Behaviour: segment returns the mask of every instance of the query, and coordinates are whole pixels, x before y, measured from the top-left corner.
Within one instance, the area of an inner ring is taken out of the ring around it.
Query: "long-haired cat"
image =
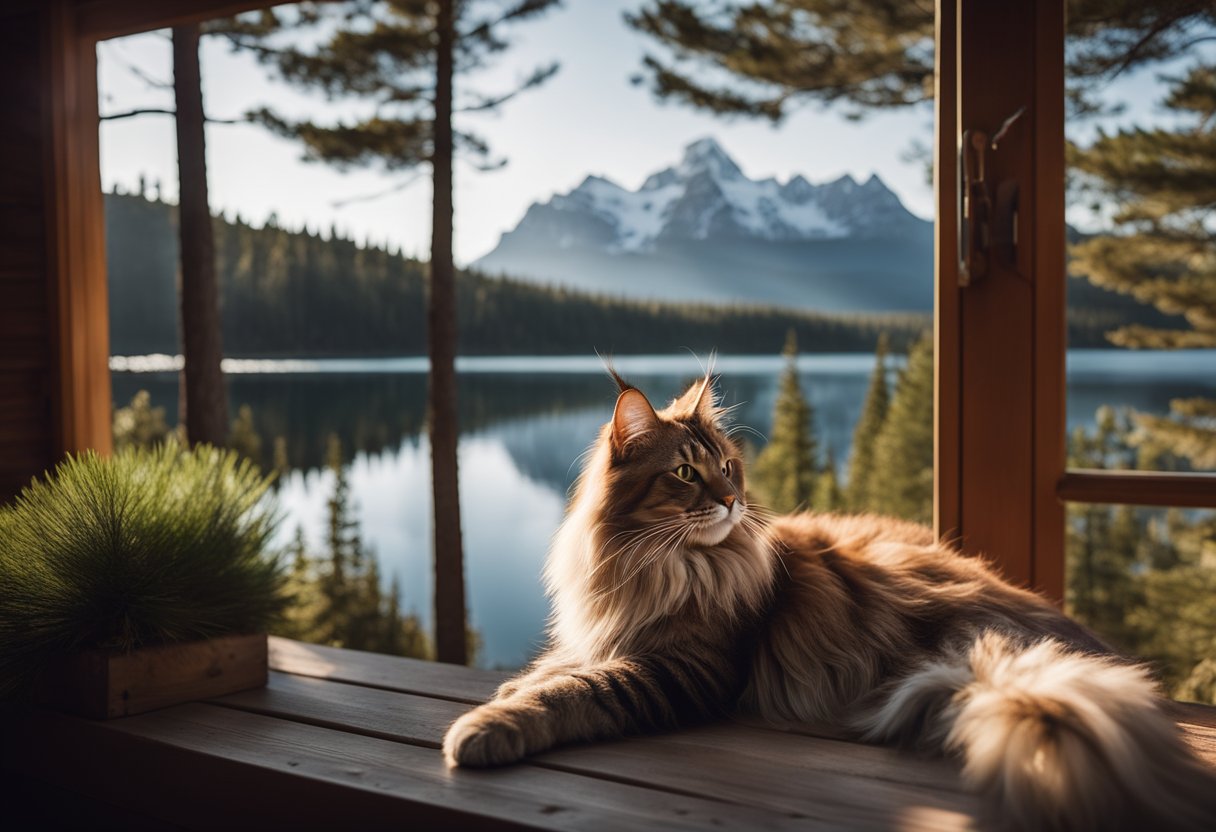
[[[495,699],[460,717],[447,732],[443,749],[450,765],[495,767],[562,744],[667,729],[741,710],[771,719],[828,722],[851,729],[859,739],[900,743],[960,757],[966,782],[987,796],[996,823],[1022,829],[1216,829],[1216,777],[1187,749],[1145,669],[1122,658],[1040,596],[1008,584],[980,560],[963,556],[918,525],[881,517],[800,514],[765,520],[747,503],[741,453],[726,431],[708,375],[658,413],[644,395],[614,374],[621,391],[613,415],[594,444],[548,558],[545,578],[553,606],[548,650],[527,669],[501,687]]]

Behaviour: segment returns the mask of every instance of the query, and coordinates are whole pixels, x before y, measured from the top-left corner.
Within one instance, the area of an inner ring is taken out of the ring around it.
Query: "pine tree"
[[[327,445],[327,466],[334,478],[334,489],[327,503],[326,541],[328,552],[328,561],[319,585],[327,603],[322,623],[328,631],[330,643],[347,644],[350,621],[357,605],[358,571],[362,548],[358,522],[351,513],[348,475],[343,461],[341,441],[337,436],[330,434]]]
[[[170,438],[174,434],[166,421],[164,407],[151,407],[151,396],[147,390],[138,390],[127,407],[113,409],[112,432],[115,452],[131,447],[152,447]]]
[[[825,512],[833,512],[844,508],[844,498],[837,475],[835,455],[833,450],[829,446],[823,468],[817,473],[812,500],[812,505],[816,511]]]
[[[815,495],[817,446],[813,425],[814,416],[812,407],[802,392],[797,369],[798,348],[795,332],[789,331],[783,352],[787,364],[781,375],[768,444],[756,459],[749,483],[767,507],[780,514],[811,507]]]
[[[627,22],[662,45],[666,58],[647,54],[639,83],[648,77],[656,95],[720,114],[757,116],[777,121],[801,102],[844,103],[853,117],[867,109],[911,106],[933,96],[935,5],[897,0],[773,0],[765,3],[703,2],[696,0],[654,0],[635,13],[626,13]],[[1091,94],[1095,85],[1129,68],[1174,57],[1195,41],[1211,35],[1216,27],[1216,7],[1206,0],[1069,0],[1068,11],[1070,97],[1079,112],[1097,108]]]
[[[180,201],[179,231],[181,244],[180,277],[181,340],[184,363],[181,378],[179,412],[190,444],[203,442],[218,446],[224,446],[228,429],[227,390],[221,367],[223,353],[219,290],[215,265],[215,250],[207,184],[203,106],[198,52],[200,31],[197,23],[174,27],[172,32]]]
[[[933,425],[934,357],[932,335],[927,334],[911,348],[906,366],[899,377],[886,419],[874,442],[873,470],[882,472],[880,476],[872,476],[869,489],[871,509],[878,513],[892,515],[924,523],[931,523],[933,502]]]
[[[285,636],[315,643],[421,658],[431,658],[432,651],[420,621],[415,614],[403,614],[400,607],[400,586],[395,576],[389,592],[383,590],[377,555],[363,544],[358,521],[352,515],[349,484],[339,439],[331,435],[327,449],[328,466],[334,477],[334,488],[327,503],[326,554],[318,557],[309,554],[302,529],[297,527],[295,538],[285,553],[292,565],[287,588],[293,601],[276,632]]]
[[[184,359],[179,385],[179,413],[185,440],[191,444],[203,442],[218,446],[225,445],[228,426],[227,386],[222,371],[223,346],[220,290],[216,270],[214,232],[208,194],[204,124],[219,120],[206,118],[203,106],[199,44],[202,30],[198,24],[185,24],[172,28],[173,83],[154,85],[173,88],[175,108],[143,107],[102,116],[102,120],[116,120],[153,114],[175,116],[179,191],[178,232],[179,244],[177,313],[180,333],[179,345]],[[147,185],[141,175],[138,196],[143,199]]]
[[[238,415],[232,422],[228,434],[227,445],[247,458],[260,465],[262,461],[262,439],[256,428],[252,410],[249,405],[243,404],[238,408]]]
[[[871,481],[874,469],[874,445],[885,422],[890,404],[886,360],[889,349],[889,339],[884,332],[879,338],[875,355],[875,364],[861,414],[855,426],[852,440],[844,502],[849,510],[857,512],[866,511],[871,508]]]
[[[453,222],[453,161],[458,148],[484,161],[490,157],[487,144],[471,133],[455,131],[452,115],[459,110],[493,111],[522,91],[540,85],[556,72],[557,64],[539,67],[517,88],[497,95],[457,94],[454,81],[459,74],[483,68],[490,58],[509,47],[502,30],[512,24],[536,18],[557,4],[558,0],[517,0],[506,5],[474,0],[383,0],[379,2],[301,3],[293,19],[278,17],[270,32],[231,35],[237,46],[254,49],[285,81],[335,97],[374,103],[374,114],[354,121],[323,124],[310,120],[292,120],[265,108],[249,115],[280,134],[304,143],[305,159],[326,162],[341,168],[376,165],[391,175],[429,165],[432,179],[432,239],[428,294],[428,354],[430,358],[428,423],[432,460],[434,524],[436,649],[438,660],[462,664],[467,662],[466,621],[457,462],[458,435],[455,360],[457,337],[455,273],[452,252]],[[322,41],[314,46],[283,46],[275,40],[284,30],[322,31]]]
[[[1101,202],[1114,205],[1114,233],[1090,238],[1072,246],[1072,269],[1097,285],[1130,295],[1166,313],[1183,316],[1181,328],[1127,325],[1107,334],[1113,343],[1138,349],[1216,348],[1216,241],[1210,220],[1216,207],[1216,65],[1197,65],[1182,79],[1175,79],[1164,104],[1177,118],[1176,124],[1149,129],[1133,128],[1102,134],[1087,148],[1074,148],[1072,163]],[[1132,440],[1152,456],[1173,455],[1197,468],[1216,468],[1216,401],[1196,398],[1173,400],[1169,416],[1137,415],[1138,429]]]

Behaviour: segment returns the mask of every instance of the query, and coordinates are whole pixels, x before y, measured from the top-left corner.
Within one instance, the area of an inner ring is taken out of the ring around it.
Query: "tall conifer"
[[[379,0],[375,2],[305,3],[253,34],[234,32],[233,44],[253,50],[286,81],[337,98],[360,101],[373,106],[368,115],[329,123],[287,117],[265,108],[250,114],[256,121],[305,145],[305,159],[329,163],[341,168],[374,166],[391,175],[429,166],[432,182],[432,240],[428,287],[428,430],[432,455],[436,657],[441,661],[464,664],[468,658],[457,456],[458,436],[456,389],[457,312],[453,253],[453,161],[458,150],[470,155],[484,167],[494,167],[487,144],[472,133],[456,129],[452,117],[460,111],[493,111],[522,91],[541,84],[557,71],[556,63],[537,68],[515,88],[490,96],[456,88],[459,75],[481,68],[510,45],[503,32],[511,24],[533,19],[558,4],[559,0],[516,0],[506,3],[472,0]],[[301,28],[322,33],[316,45],[281,44],[282,31]]]
[[[812,500],[812,506],[816,511],[827,512],[838,511],[844,507],[844,498],[837,473],[835,455],[830,446],[827,451],[823,467],[816,475]]]
[[[850,511],[865,511],[871,508],[870,488],[874,467],[874,446],[885,422],[890,404],[886,361],[890,342],[885,332],[878,340],[875,356],[875,364],[861,414],[854,430],[848,465],[848,475],[845,491],[844,503]]]
[[[812,406],[803,394],[796,365],[798,353],[796,336],[792,330],[788,333],[783,353],[786,365],[781,375],[768,444],[755,460],[750,483],[767,507],[780,514],[811,507],[815,493],[817,444],[814,432]]]
[[[199,25],[189,23],[172,29],[176,132],[179,176],[180,298],[181,342],[184,364],[181,374],[179,412],[188,442],[223,446],[229,432],[227,390],[221,366],[223,352],[219,286],[216,273],[215,248],[207,185],[204,115],[199,57]]]
[[[927,334],[911,348],[905,369],[900,374],[885,422],[875,441],[873,467],[881,476],[870,477],[870,508],[877,512],[925,523],[931,522],[933,501],[933,427],[934,359],[932,336]]]

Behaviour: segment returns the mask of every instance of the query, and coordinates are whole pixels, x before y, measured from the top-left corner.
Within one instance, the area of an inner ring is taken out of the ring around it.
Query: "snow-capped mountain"
[[[638,190],[631,191],[603,177],[589,176],[574,190],[531,205],[516,228],[504,234],[495,250],[473,265],[482,270],[611,293],[684,300],[735,300],[791,303],[828,309],[927,309],[931,300],[931,224],[913,215],[875,174],[861,184],[848,175],[817,185],[798,175],[786,181],[749,179],[715,140],[706,138],[687,146],[679,163],[649,176]],[[819,289],[815,298],[806,290]]]

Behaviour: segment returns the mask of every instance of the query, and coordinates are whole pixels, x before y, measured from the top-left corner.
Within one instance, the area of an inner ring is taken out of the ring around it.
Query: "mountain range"
[[[480,271],[611,295],[686,301],[769,303],[839,312],[926,311],[932,307],[933,224],[912,214],[876,174],[861,183],[848,175],[816,185],[799,174],[787,180],[749,178],[716,141],[708,137],[687,145],[679,162],[649,176],[637,190],[630,190],[606,178],[590,175],[574,190],[531,205],[515,228],[503,234],[496,248],[473,265]]]

